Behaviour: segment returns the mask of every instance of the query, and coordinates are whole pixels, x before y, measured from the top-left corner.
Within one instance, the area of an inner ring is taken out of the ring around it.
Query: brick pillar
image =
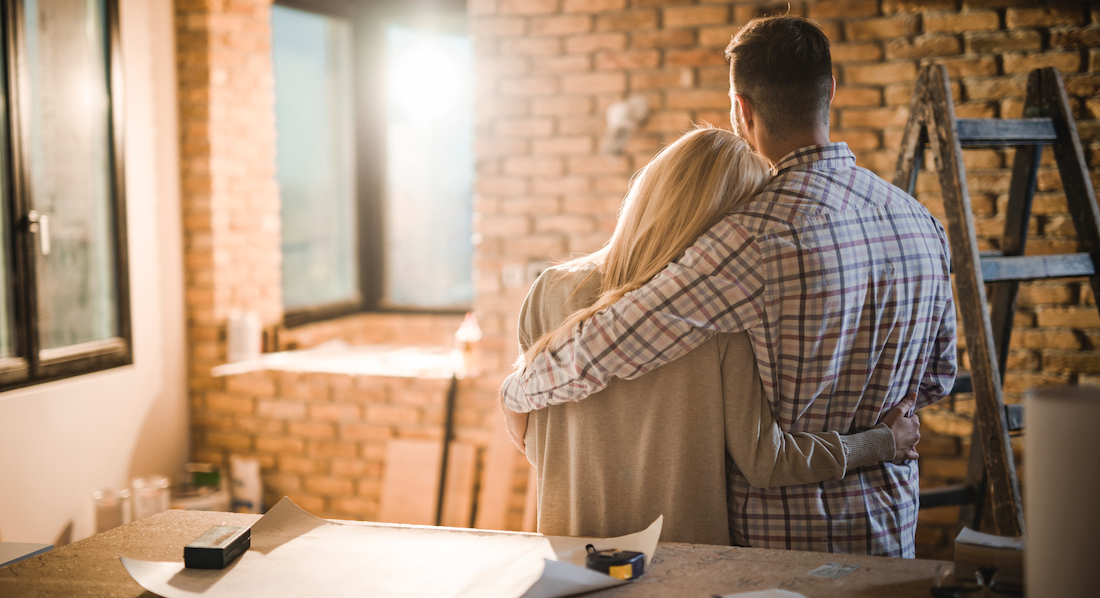
[[[213,446],[204,425],[207,392],[223,389],[224,381],[211,377],[211,368],[226,361],[225,324],[232,309],[255,310],[267,326],[282,320],[280,226],[279,200],[275,172],[274,84],[271,57],[270,0],[179,0],[175,1],[179,97],[181,186],[184,221],[187,331],[194,459],[218,461],[227,445]]]

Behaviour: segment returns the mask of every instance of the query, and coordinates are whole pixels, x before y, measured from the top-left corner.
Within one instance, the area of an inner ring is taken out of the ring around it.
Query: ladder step
[[[974,501],[976,494],[975,489],[968,485],[963,484],[925,490],[921,490],[919,500],[919,509],[956,505],[968,504]]]
[[[957,373],[953,387],[948,394],[968,393],[973,392],[973,387],[970,371],[959,370]]]
[[[1039,279],[1084,276],[1094,276],[1097,270],[1093,256],[1088,253],[1036,256],[983,257],[980,261],[982,275],[984,282],[1022,281]]]
[[[1051,118],[1023,118],[1021,119],[957,119],[957,127],[960,145],[964,147],[998,147],[1032,145],[1048,145],[1057,140],[1057,134]]]
[[[1017,432],[1023,430],[1024,418],[1024,408],[1023,404],[1005,404],[1006,423],[1010,432]],[[973,392],[972,379],[970,371],[960,370],[957,373],[953,387],[948,394],[954,394],[969,393]]]

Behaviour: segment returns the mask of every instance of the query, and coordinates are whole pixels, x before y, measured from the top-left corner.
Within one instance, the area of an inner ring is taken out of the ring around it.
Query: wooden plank
[[[1094,257],[1086,253],[1069,254],[1036,256],[1010,256],[981,259],[981,269],[983,278],[986,283],[1008,281],[1014,284],[1019,281],[1042,279],[1088,276],[1097,274]],[[1014,292],[1012,298],[1014,304]]]
[[[961,370],[957,374],[955,380],[954,385],[949,394],[966,393],[973,392],[973,386],[970,372]]]
[[[435,521],[439,469],[441,457],[441,441],[406,439],[390,439],[387,444],[379,509],[379,522],[433,525]]]
[[[1058,138],[1055,127],[1050,118],[1023,118],[1019,119],[957,119],[958,136],[961,147],[989,147],[1034,146],[1051,144]]]
[[[1051,117],[1058,131],[1060,141],[1052,146],[1061,177],[1068,208],[1077,230],[1078,245],[1081,251],[1093,254],[1100,252],[1100,212],[1075,122],[1059,72],[1054,67],[1038,70],[1041,89],[1043,116]],[[1096,297],[1100,297],[1100,276],[1090,276],[1090,284]]]
[[[1004,418],[1000,373],[997,365],[984,285],[979,268],[979,257],[972,212],[970,204],[947,71],[942,65],[930,65],[923,70],[917,90],[931,113],[933,126],[929,127],[929,140],[934,154],[938,156],[937,164],[954,260],[957,287],[959,295],[956,307],[962,318],[970,361],[978,415],[976,428],[980,433],[986,471],[989,476],[994,518],[1001,535],[1022,535],[1024,528],[1022,506],[1008,432]]]
[[[927,143],[927,133],[924,128],[925,116],[923,105],[918,94],[914,94],[910,107],[909,118],[904,130],[899,157],[892,182],[893,185],[913,195],[915,191],[917,178],[921,165],[923,150]]]
[[[485,455],[485,460],[476,511],[475,528],[503,530],[507,528],[508,513],[512,490],[516,459],[518,451],[508,438],[503,417],[498,414],[492,419],[491,441]]]

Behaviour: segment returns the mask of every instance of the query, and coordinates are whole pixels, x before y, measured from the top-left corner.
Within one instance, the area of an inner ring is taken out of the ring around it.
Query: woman
[[[616,380],[591,399],[532,412],[525,437],[526,454],[538,472],[538,530],[545,534],[608,537],[639,531],[663,513],[663,541],[730,544],[726,502],[728,468],[736,465],[753,485],[764,488],[843,478],[847,470],[884,460],[915,456],[916,420],[899,417],[905,403],[886,416],[896,429],[881,424],[872,430],[844,437],[835,432],[784,434],[775,423],[761,384],[748,334],[720,334],[687,355],[636,380]],[[622,205],[614,235],[600,251],[547,270],[534,284],[520,313],[519,342],[526,356],[539,352],[578,323],[646,282],[675,260],[718,220],[757,193],[770,176],[768,164],[739,136],[717,128],[693,129],[661,152],[636,176]]]

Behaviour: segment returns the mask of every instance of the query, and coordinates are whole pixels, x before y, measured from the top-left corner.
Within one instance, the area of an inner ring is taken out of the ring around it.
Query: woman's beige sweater
[[[679,359],[634,380],[613,380],[606,389],[580,402],[554,406],[531,413],[525,439],[528,459],[538,470],[538,531],[551,535],[611,537],[643,530],[659,515],[665,515],[661,541],[730,544],[727,510],[727,465],[738,468],[754,486],[765,487],[811,483],[844,477],[846,470],[893,458],[895,449],[892,433],[882,424],[866,432],[845,436],[835,432],[786,434],[776,425],[763,392],[748,334],[720,334]],[[519,341],[523,350],[578,309],[591,305],[599,295],[599,272],[550,269],[535,282],[523,306],[519,323]]]

